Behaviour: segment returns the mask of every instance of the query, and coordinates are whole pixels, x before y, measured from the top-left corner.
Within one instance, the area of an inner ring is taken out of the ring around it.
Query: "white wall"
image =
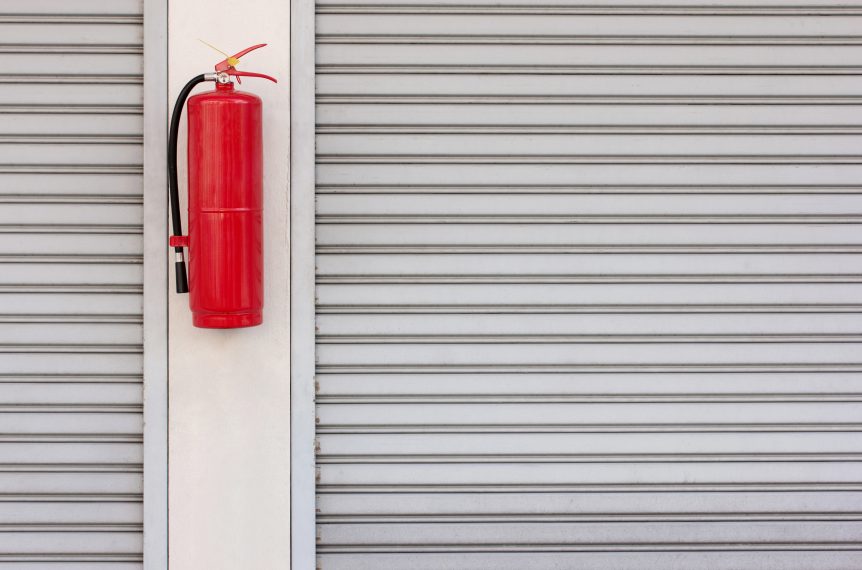
[[[224,331],[193,329],[186,296],[170,295],[170,366],[169,511],[171,568],[182,570],[266,570],[289,567],[289,261],[288,234],[289,94],[289,2],[241,2],[222,0],[175,0],[169,4],[169,73],[171,106],[181,86],[195,74],[210,72],[222,56],[199,42],[198,37],[230,53],[264,41],[270,45],[245,57],[238,68],[273,75],[281,81],[276,85],[264,80],[247,79],[239,89],[252,91],[264,99],[265,291],[264,325],[255,328]],[[185,115],[180,150],[180,183],[185,197]],[[196,92],[212,88],[210,84],[198,87]]]

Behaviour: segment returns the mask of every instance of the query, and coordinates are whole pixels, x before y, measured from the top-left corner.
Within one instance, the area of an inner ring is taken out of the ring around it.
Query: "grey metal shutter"
[[[142,13],[140,0],[4,0],[0,5],[0,53],[4,59],[0,83],[0,568],[74,568],[129,569],[142,567],[142,305],[142,75]]]
[[[359,569],[862,569],[862,227],[862,2],[779,1],[659,4],[646,1],[538,3],[321,0],[317,8],[318,559],[322,570]]]

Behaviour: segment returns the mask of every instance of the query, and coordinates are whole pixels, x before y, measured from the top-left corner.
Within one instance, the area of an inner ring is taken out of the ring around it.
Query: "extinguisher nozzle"
[[[189,288],[187,275],[186,264],[184,260],[175,262],[176,286],[177,293],[182,294],[189,292]]]

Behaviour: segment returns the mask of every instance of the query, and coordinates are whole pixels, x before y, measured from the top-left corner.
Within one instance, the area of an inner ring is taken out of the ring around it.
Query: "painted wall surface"
[[[289,87],[289,2],[229,2],[225,0],[176,0],[169,3],[169,75],[171,107],[179,90],[192,76],[210,71],[223,56],[200,43],[199,38],[231,53],[263,41],[270,45],[245,57],[238,68],[274,75],[280,84],[248,78],[240,88],[254,92],[264,100],[265,222],[265,313],[262,327],[219,332],[192,328],[187,296],[170,295],[170,334],[169,523],[171,568],[184,570],[255,569],[289,568],[289,252],[288,243]],[[180,144],[180,185],[185,198],[185,115]],[[208,84],[197,88],[195,92],[213,88]]]

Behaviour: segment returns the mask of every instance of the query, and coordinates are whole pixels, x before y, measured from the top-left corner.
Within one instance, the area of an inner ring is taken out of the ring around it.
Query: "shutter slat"
[[[862,383],[862,276],[859,272],[862,161],[854,142],[860,135],[860,6],[773,0],[705,4],[688,0],[659,5],[645,0],[623,0],[609,4],[518,2],[398,2],[320,0],[317,5],[316,209],[318,565],[323,568],[483,568],[842,569],[860,566]]]
[[[0,51],[9,63],[0,94],[0,265],[3,274],[0,296],[0,562],[5,569],[101,568],[129,570],[142,568],[142,356],[141,287],[142,179],[141,175],[142,7],[138,0],[96,1],[10,0],[0,7]]]

